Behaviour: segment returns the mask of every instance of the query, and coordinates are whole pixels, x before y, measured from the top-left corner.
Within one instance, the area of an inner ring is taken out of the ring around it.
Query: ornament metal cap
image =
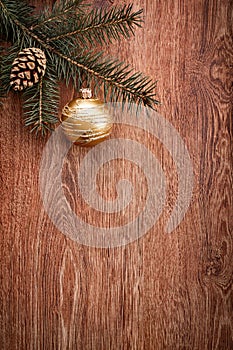
[[[92,98],[92,92],[90,88],[82,88],[84,89],[80,89],[81,97],[81,98],[85,99],[89,99]]]

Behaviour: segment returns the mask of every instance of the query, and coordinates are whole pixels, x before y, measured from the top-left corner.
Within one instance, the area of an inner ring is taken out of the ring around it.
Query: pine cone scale
[[[35,57],[31,55],[28,55],[27,58],[31,61],[35,61]]]
[[[26,69],[26,64],[22,62],[23,63],[19,63],[18,66],[19,67],[25,69]]]
[[[27,62],[27,67],[31,70],[35,69],[35,63],[33,62]]]
[[[31,75],[30,71],[25,71],[24,74],[27,80],[30,81],[31,77]]]

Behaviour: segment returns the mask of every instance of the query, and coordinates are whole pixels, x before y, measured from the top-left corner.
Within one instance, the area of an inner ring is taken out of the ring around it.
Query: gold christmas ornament
[[[10,84],[15,91],[20,91],[28,87],[30,87],[39,82],[40,77],[44,76],[46,67],[46,57],[43,51],[38,48],[33,47],[31,48],[26,48],[21,51],[13,62],[11,71],[10,80]]]
[[[91,89],[81,89],[82,98],[78,98],[73,100],[66,105],[63,109],[62,114],[62,127],[65,134],[67,138],[75,144],[82,146],[92,146],[97,144],[106,139],[109,135],[111,131],[112,125],[112,119],[105,107],[104,103],[97,99],[92,98]]]

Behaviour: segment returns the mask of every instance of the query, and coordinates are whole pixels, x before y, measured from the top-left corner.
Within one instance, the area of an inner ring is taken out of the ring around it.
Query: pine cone
[[[20,91],[28,87],[34,86],[32,85],[38,82],[40,77],[44,76],[46,67],[46,57],[44,53],[41,49],[37,48],[25,48],[19,53],[17,58],[13,61],[10,79],[11,80],[10,84],[15,91]]]

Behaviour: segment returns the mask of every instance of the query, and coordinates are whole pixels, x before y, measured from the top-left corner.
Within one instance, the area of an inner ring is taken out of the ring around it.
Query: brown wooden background
[[[9,96],[1,110],[1,234],[0,257],[1,268],[0,301],[0,350],[29,349],[88,349],[104,350],[143,349],[147,350],[178,349],[233,349],[232,333],[233,321],[232,271],[231,204],[232,185],[230,152],[232,79],[232,7],[227,0],[202,0],[182,1],[136,0],[135,8],[143,7],[145,12],[145,25],[131,41],[113,44],[109,51],[158,80],[158,95],[163,104],[159,109],[160,113],[175,126],[186,143],[193,163],[195,176],[195,187],[191,206],[179,228],[169,236],[164,231],[164,226],[174,205],[177,189],[176,168],[166,149],[152,135],[122,126],[115,126],[112,137],[129,137],[143,143],[153,151],[161,163],[169,184],[167,202],[162,215],[153,228],[141,239],[124,247],[109,249],[100,249],[83,246],[70,240],[57,230],[44,211],[39,191],[38,176],[41,156],[46,140],[31,136],[23,125],[19,97]],[[136,214],[145,199],[146,182],[139,170],[132,163],[118,160],[105,167],[99,177],[99,188],[107,198],[114,198],[114,185],[122,176],[131,178],[136,188],[136,199],[122,220],[127,220],[127,216]],[[100,225],[105,219],[85,206],[81,199],[74,179],[79,163],[86,151],[74,147],[69,153],[63,172],[64,184],[67,196],[74,210]],[[72,90],[63,90],[61,106],[72,98]],[[39,7],[50,1],[30,1]],[[107,1],[95,1],[96,6],[107,5]],[[138,183],[139,174],[143,179]]]

